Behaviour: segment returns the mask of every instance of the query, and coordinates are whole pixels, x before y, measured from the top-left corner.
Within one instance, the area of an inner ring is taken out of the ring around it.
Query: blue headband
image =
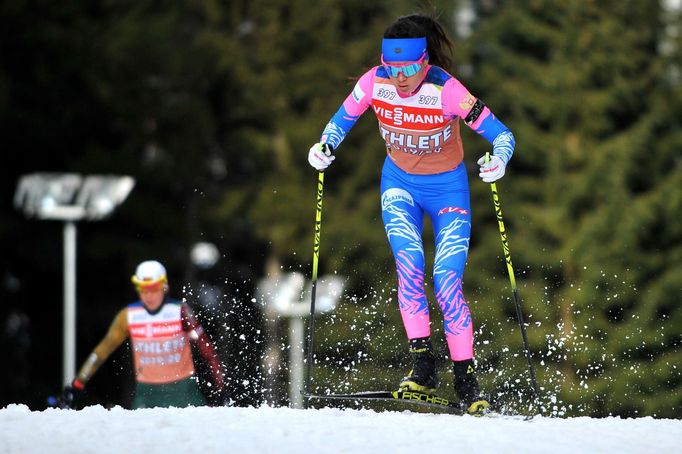
[[[418,38],[383,38],[382,45],[382,53],[384,61],[389,62],[403,62],[418,61],[427,50],[427,41],[425,37],[420,37]]]

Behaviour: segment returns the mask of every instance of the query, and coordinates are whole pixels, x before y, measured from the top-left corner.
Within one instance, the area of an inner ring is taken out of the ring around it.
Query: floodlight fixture
[[[15,208],[22,210],[27,217],[45,220],[77,221],[82,220],[101,220],[111,215],[116,207],[126,199],[134,186],[135,181],[131,176],[97,175],[82,176],[72,173],[33,173],[21,177],[18,184],[14,199]]]

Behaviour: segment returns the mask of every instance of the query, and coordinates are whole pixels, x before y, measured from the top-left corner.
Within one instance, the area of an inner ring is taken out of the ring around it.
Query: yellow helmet
[[[131,280],[138,290],[155,286],[159,284],[163,284],[164,288],[167,288],[167,283],[168,281],[165,267],[159,262],[155,260],[149,260],[141,263],[137,266],[135,274],[131,278]]]

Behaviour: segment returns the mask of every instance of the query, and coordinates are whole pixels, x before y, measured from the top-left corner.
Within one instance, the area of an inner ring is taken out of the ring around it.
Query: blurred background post
[[[266,389],[272,390],[277,388],[274,371],[278,370],[283,359],[279,353],[276,325],[281,318],[288,319],[287,349],[289,353],[288,358],[288,399],[290,408],[303,408],[303,392],[305,363],[304,358],[305,321],[310,314],[311,282],[306,280],[303,274],[296,272],[285,273],[275,272],[262,279],[257,287],[256,298],[264,306],[269,328],[267,335],[268,347],[264,356],[264,368],[266,372]],[[337,275],[326,275],[318,278],[315,314],[324,314],[333,311],[341,298],[344,287],[344,279]],[[275,403],[272,395],[269,403]]]

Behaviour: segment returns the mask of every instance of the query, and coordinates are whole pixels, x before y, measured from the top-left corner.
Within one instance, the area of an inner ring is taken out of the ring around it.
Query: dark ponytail
[[[405,38],[426,37],[430,64],[438,66],[448,71],[451,71],[453,50],[453,45],[442,26],[438,22],[432,14],[421,14],[417,13],[398,18],[392,25],[387,28],[383,36],[385,38]]]

